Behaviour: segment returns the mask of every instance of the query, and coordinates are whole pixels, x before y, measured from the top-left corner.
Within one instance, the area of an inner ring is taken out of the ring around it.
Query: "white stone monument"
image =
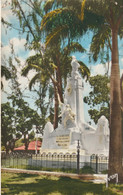
[[[77,149],[77,142],[79,139],[80,147],[80,155],[87,156],[85,155],[89,156],[93,154],[101,154],[108,155],[109,147],[109,132],[108,121],[103,115],[98,121],[97,129],[96,129],[89,125],[85,123],[84,118],[83,95],[83,89],[84,91],[83,83],[82,79],[78,71],[79,66],[80,66],[75,57],[73,55],[71,64],[72,68],[71,76],[67,80],[67,84],[65,89],[64,98],[64,103],[60,102],[61,112],[62,121],[58,128],[54,130],[52,125],[49,121],[46,125],[44,129],[44,133],[41,151],[41,153],[45,152],[46,154],[51,153],[51,154],[55,153],[60,154],[60,153],[65,154],[67,153],[72,154],[76,153]]]

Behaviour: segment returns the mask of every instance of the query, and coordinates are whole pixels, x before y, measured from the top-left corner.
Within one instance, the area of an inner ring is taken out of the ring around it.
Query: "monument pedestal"
[[[109,127],[108,120],[103,116],[98,120],[97,129],[95,129],[91,126],[85,123],[84,121],[83,98],[83,84],[82,79],[79,73],[78,69],[80,66],[75,57],[73,57],[71,64],[72,68],[71,77],[68,77],[64,95],[64,103],[63,103],[59,101],[59,104],[61,108],[61,115],[62,121],[60,125],[59,125],[57,129],[53,129],[53,126],[49,121],[46,125],[44,129],[43,141],[42,143],[41,154],[52,155],[54,154],[58,155],[60,154],[65,155],[68,153],[71,155],[77,154],[77,149],[78,141],[79,139],[80,153],[80,159],[82,162],[85,157],[85,161],[90,158],[89,156],[93,154],[101,154],[108,155],[109,147]]]
[[[85,155],[85,151],[81,143],[81,134],[76,126],[70,128],[66,127],[64,129],[63,125],[60,125],[59,127],[48,134],[44,135],[44,140],[46,141],[43,141],[42,146],[40,152],[42,154],[44,153],[48,155],[50,153],[52,154],[57,153],[57,155],[61,153],[65,155],[67,153],[71,154],[69,155],[75,154],[77,153],[77,149],[78,139],[80,145],[81,155]],[[52,125],[49,121],[49,129],[51,125]]]

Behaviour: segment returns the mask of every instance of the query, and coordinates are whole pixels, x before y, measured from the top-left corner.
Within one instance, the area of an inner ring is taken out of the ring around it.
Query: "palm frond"
[[[49,80],[48,73],[47,75],[42,73],[37,73],[31,80],[29,84],[29,90],[31,91],[33,84],[34,86],[36,82],[39,82],[43,84],[43,85],[47,85],[47,81]]]
[[[30,70],[34,70],[35,68],[36,71],[40,71],[38,70],[43,71],[42,64],[42,60],[40,55],[38,54],[35,55],[30,57],[26,60],[26,65],[22,70],[21,76],[22,75],[23,76],[27,76]]]
[[[99,29],[98,30],[94,36],[93,37],[90,49],[91,54],[92,53],[94,61],[97,61],[97,59],[101,49],[104,49],[106,41],[107,43],[109,48],[111,49],[110,41],[111,31],[109,27],[110,26],[103,24],[105,25],[101,25],[103,26]]]
[[[38,64],[42,64],[42,56],[39,54],[35,54],[37,55],[30,56],[26,61],[27,64],[32,63]],[[35,45],[34,46],[35,48]]]
[[[84,16],[84,11],[86,0],[83,0],[81,6],[81,14],[80,18],[83,22]]]
[[[62,25],[64,26],[59,26],[52,31],[46,38],[46,42],[45,44],[46,46],[52,41],[50,40],[56,39],[56,37],[61,35],[61,32],[65,30],[67,27],[67,25]]]
[[[87,80],[88,80],[90,76],[90,71],[88,67],[81,61],[78,61],[79,65],[80,63],[80,69],[79,67],[80,71],[81,75],[82,73],[83,78],[85,78],[86,76]]]
[[[44,9],[46,13],[50,10],[52,9],[54,2],[54,0],[47,0],[44,6]]]
[[[32,86],[37,82],[35,81],[39,80],[40,76],[40,73],[37,73],[31,80],[29,83],[29,89],[31,92]]]
[[[49,64],[50,66],[51,67],[54,69],[57,69],[57,66],[53,63],[52,62]]]
[[[43,18],[41,22],[41,30],[43,30],[43,29],[46,25],[52,18],[56,16],[62,12],[64,12],[62,11],[66,9],[64,8],[61,8],[54,10],[46,14]]]
[[[5,76],[6,80],[10,79],[11,78],[11,74],[9,70],[7,69],[8,68],[2,65],[1,66],[1,77]]]
[[[73,11],[75,10],[68,8],[70,7],[66,7],[64,8],[57,9],[53,11],[52,11],[45,15],[42,21],[41,25],[41,29],[46,31],[45,32],[47,37],[46,40],[46,44],[48,45],[52,40],[56,41],[55,38],[59,40],[60,39],[64,40],[66,38],[70,37],[71,41],[72,40],[76,37],[78,38],[82,36],[87,30],[87,20],[86,23],[83,23],[79,17],[78,19],[78,15]]]
[[[69,54],[73,52],[81,52],[82,53],[86,51],[82,46],[82,45],[76,42],[72,42],[71,44],[66,46],[63,51],[64,51],[64,55],[65,53]]]
[[[31,64],[28,64],[33,67],[31,68],[38,70],[43,71],[45,70],[38,65],[29,63]]]
[[[33,67],[28,64],[22,69],[21,74],[21,75],[26,77],[28,75],[29,71],[33,69]]]

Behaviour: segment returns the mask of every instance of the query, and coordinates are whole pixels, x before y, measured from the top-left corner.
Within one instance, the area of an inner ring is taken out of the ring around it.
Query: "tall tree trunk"
[[[8,141],[5,145],[6,153],[7,154],[9,154],[10,144]]]
[[[119,178],[123,177],[122,176],[122,140],[121,121],[121,102],[120,83],[120,77],[119,66],[118,47],[118,41],[117,39],[118,35],[118,31],[115,25],[115,28],[112,29],[112,65],[111,69],[110,90],[110,140],[109,159],[109,170],[108,174],[111,175],[117,173],[119,174]]]
[[[122,108],[121,108],[123,112],[123,74],[122,75],[120,81],[121,94],[121,106]]]
[[[123,73],[120,80],[121,96],[121,112],[122,126],[122,157],[123,155]]]
[[[54,108],[54,120],[53,125],[55,130],[58,126],[58,109],[59,105],[58,98],[58,82],[51,76],[49,77],[51,78],[54,88],[54,99],[55,103]]]
[[[25,151],[28,152],[28,148],[29,144],[28,134],[26,133],[24,133],[24,139],[25,147]]]
[[[58,99],[58,95],[56,94],[58,94],[57,90],[57,86],[54,86],[55,102],[54,111],[54,124],[53,125],[55,130],[58,126],[58,105],[59,107]]]
[[[63,94],[62,83],[61,72],[60,67],[60,63],[59,58],[56,54],[57,66],[57,70],[56,74],[58,85],[58,91],[61,102],[64,102],[63,98]]]

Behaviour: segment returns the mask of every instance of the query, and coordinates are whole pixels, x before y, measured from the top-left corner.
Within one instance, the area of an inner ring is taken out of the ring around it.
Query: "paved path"
[[[107,175],[105,174],[73,174],[71,173],[57,172],[42,171],[32,170],[19,169],[9,168],[1,168],[2,173],[3,172],[7,172],[22,173],[32,174],[45,175],[49,175],[47,176],[53,175],[59,177],[67,177],[75,179],[81,179],[87,181],[91,181],[95,183],[105,183],[106,181]]]

